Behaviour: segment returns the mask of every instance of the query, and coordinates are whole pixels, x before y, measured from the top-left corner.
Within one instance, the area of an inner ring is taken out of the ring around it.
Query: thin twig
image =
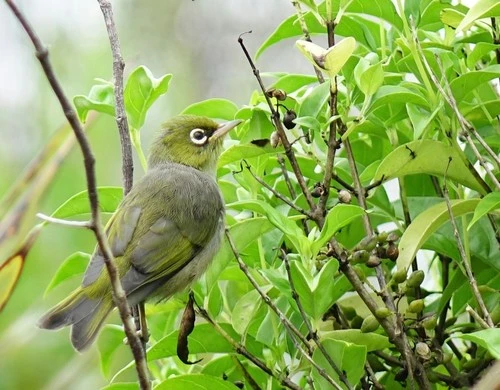
[[[253,173],[250,166],[246,164],[246,168],[254,179],[260,184],[272,193],[279,199],[289,206],[293,209],[304,215],[308,217],[311,217],[310,213],[307,211],[296,205],[294,202],[287,198],[279,192],[277,191],[264,181]]]
[[[256,68],[254,63],[243,42],[242,36],[243,34],[238,37],[238,41],[252,69],[253,73],[257,80],[271,112],[271,116],[278,135],[282,143],[285,150],[285,153],[291,165],[297,179],[297,181],[312,211],[314,211],[316,207],[315,203],[305,181],[304,175],[302,173],[294,152],[285,132],[278,113],[275,109],[271,101],[270,97],[266,94],[266,90],[262,81],[259,70]]]
[[[292,296],[296,303],[302,318],[308,330],[310,336],[329,364],[339,377],[340,380],[346,385],[348,389],[353,389],[346,376],[333,360],[322,344],[321,344],[317,335],[317,332],[313,329],[308,317],[304,310],[301,302],[300,297],[295,288],[291,272],[289,261],[286,252],[282,249],[282,254],[290,286],[292,292]]]
[[[245,367],[235,355],[231,356],[232,359],[241,371],[250,388],[254,390],[261,390],[261,388]]]
[[[124,196],[130,191],[133,185],[133,168],[132,147],[128,122],[124,105],[123,80],[123,72],[125,64],[121,54],[120,45],[113,16],[113,12],[111,4],[108,0],[98,0],[102,12],[104,17],[110,43],[113,59],[113,73],[114,85],[116,121],[119,132],[122,151],[122,175],[124,191]]]
[[[228,341],[237,353],[245,357],[263,371],[277,380],[284,386],[290,389],[295,390],[302,390],[301,387],[292,382],[288,377],[281,378],[270,368],[263,362],[255,356],[248,351],[245,346],[235,340],[216,322],[209,316],[205,309],[198,305],[197,301],[194,301],[199,313],[205,320],[211,324],[222,337]]]
[[[228,230],[226,228],[225,234],[234,256],[238,262],[240,268],[243,272],[254,288],[259,294],[265,302],[279,318],[281,323],[285,325],[289,330],[297,336],[300,340],[308,349],[309,355],[312,355],[313,351],[307,340],[297,328],[290,321],[284,314],[274,303],[268,295],[262,290],[257,282],[250,273],[246,264],[243,262]]]
[[[466,310],[477,322],[483,329],[487,329],[491,327],[479,316],[479,315],[471,306],[467,305]]]
[[[113,60],[113,71],[115,104],[115,117],[120,137],[120,141],[122,152],[122,175],[124,196],[128,194],[132,188],[133,184],[133,169],[134,171],[132,152],[132,146],[128,122],[124,102],[123,72],[125,65],[121,52],[119,40],[116,27],[113,16],[113,12],[111,4],[108,0],[98,0],[101,10],[103,14],[110,43]],[[141,313],[144,313],[144,302],[140,302],[133,311],[134,318],[137,328],[140,332],[144,353],[146,356],[146,344],[148,336],[147,324],[145,318],[141,317]]]
[[[89,221],[75,221],[67,220],[51,217],[41,213],[37,213],[36,216],[41,219],[47,222],[67,226],[83,228],[91,229],[93,224]]]
[[[58,99],[64,113],[73,130],[81,149],[84,162],[89,200],[91,211],[91,227],[96,237],[99,248],[103,255],[105,265],[110,278],[114,302],[119,311],[129,343],[133,352],[140,384],[142,389],[150,389],[147,366],[140,341],[136,334],[131,312],[115,266],[112,253],[101,223],[95,173],[95,159],[84,131],[73,108],[56,76],[48,57],[48,51],[26,18],[12,0],[4,0],[21,24],[32,42],[36,51],[36,55],[51,86]]]
[[[466,271],[466,275],[469,280],[473,294],[475,297],[481,310],[483,316],[488,326],[493,328],[494,324],[483,300],[479,290],[467,256],[465,250],[451,206],[448,189],[446,183],[446,175],[450,164],[452,160],[450,156],[445,174],[443,186],[443,192],[445,201],[448,211],[453,230],[453,233],[457,242],[460,255],[463,265]]]

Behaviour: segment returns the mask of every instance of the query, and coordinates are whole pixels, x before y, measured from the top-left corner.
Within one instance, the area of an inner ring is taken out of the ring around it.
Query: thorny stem
[[[445,201],[448,211],[455,238],[456,239],[460,255],[463,265],[466,271],[466,275],[469,280],[473,294],[475,297],[484,318],[487,324],[490,328],[494,328],[494,324],[483,300],[477,285],[477,283],[473,274],[471,266],[464,247],[462,239],[459,233],[458,227],[451,206],[448,189],[446,183],[446,176],[444,177],[443,192]],[[449,160],[447,170],[452,159],[450,157]]]
[[[26,18],[12,0],[4,0],[21,24],[31,40],[36,51],[36,55],[51,86],[58,99],[64,113],[73,130],[81,149],[84,162],[89,200],[91,211],[91,229],[95,234],[99,248],[103,255],[105,265],[110,278],[114,302],[119,311],[129,343],[133,353],[140,384],[142,389],[151,389],[148,377],[148,370],[141,343],[136,334],[130,308],[120,281],[111,250],[101,223],[95,173],[95,159],[84,131],[73,108],[56,76],[48,57],[48,51]]]

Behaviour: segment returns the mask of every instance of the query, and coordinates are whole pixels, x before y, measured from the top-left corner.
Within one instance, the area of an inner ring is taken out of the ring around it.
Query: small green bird
[[[224,202],[216,181],[216,164],[222,149],[224,136],[242,121],[236,120],[219,125],[209,118],[185,115],[175,117],[164,124],[161,134],[152,144],[147,174],[136,184],[123,200],[107,225],[106,232],[124,290],[131,306],[150,299],[164,299],[185,288],[202,275],[220,247],[224,228]],[[107,316],[114,307],[111,288],[101,251],[96,248],[85,274],[82,284],[68,297],[43,316],[38,323],[41,328],[55,329],[72,325],[71,342],[79,352],[92,343]]]

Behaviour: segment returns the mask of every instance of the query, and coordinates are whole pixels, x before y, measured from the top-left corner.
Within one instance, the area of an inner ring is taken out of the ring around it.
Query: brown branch
[[[52,88],[73,131],[81,149],[84,162],[89,200],[91,211],[91,227],[96,237],[99,249],[103,254],[105,265],[110,278],[114,302],[118,309],[123,323],[128,340],[135,358],[140,383],[143,389],[150,389],[147,367],[140,341],[136,334],[125,293],[122,287],[109,245],[101,223],[95,173],[95,159],[84,131],[72,106],[65,94],[56,76],[48,57],[48,51],[24,15],[12,0],[4,0],[19,21],[31,40],[35,49],[35,53]]]
[[[116,121],[119,132],[122,151],[122,168],[124,195],[131,191],[133,183],[133,168],[132,147],[128,123],[124,103],[123,71],[125,66],[121,53],[119,41],[113,17],[113,13],[111,3],[107,0],[98,0],[105,21],[113,57],[113,69]]]
[[[252,69],[253,73],[256,78],[268,105],[270,109],[273,123],[277,133],[284,147],[285,153],[292,167],[299,185],[312,211],[316,210],[316,206],[311,193],[308,188],[292,147],[287,137],[279,116],[272,103],[270,97],[266,94],[266,90],[262,81],[259,70],[256,67],[243,42],[242,36],[243,34],[238,37],[238,41]]]

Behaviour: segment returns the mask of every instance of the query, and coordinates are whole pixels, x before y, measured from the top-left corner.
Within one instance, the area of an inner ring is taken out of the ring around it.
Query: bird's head
[[[222,150],[224,136],[242,121],[236,120],[220,124],[206,117],[187,115],[181,115],[173,118],[166,122],[162,127],[160,134],[155,140],[152,145],[149,160],[149,167],[151,168],[164,162],[172,162],[181,164],[192,167],[205,172],[214,172],[215,170],[218,158]]]

